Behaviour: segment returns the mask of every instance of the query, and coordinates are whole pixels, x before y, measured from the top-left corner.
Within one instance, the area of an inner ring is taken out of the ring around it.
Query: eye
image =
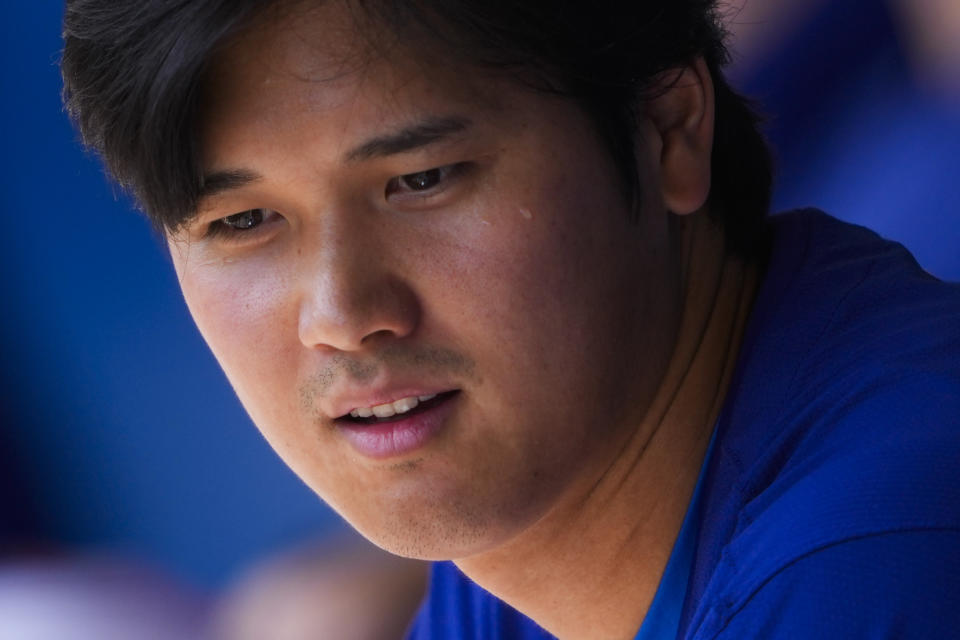
[[[259,208],[247,210],[218,219],[210,223],[206,233],[207,237],[225,236],[227,237],[251,233],[266,222],[270,222],[275,218],[280,218],[279,214],[268,209]]]
[[[425,171],[401,176],[398,178],[400,185],[414,191],[422,191],[430,189],[438,184],[443,176],[441,168],[435,168]]]
[[[468,167],[467,163],[460,163],[430,169],[422,171],[398,176],[391,179],[386,186],[385,195],[388,197],[392,196],[413,195],[426,195],[441,191],[446,188],[446,183],[460,175]]]
[[[262,209],[252,209],[226,217],[222,219],[223,224],[232,229],[238,231],[243,231],[251,229],[257,226],[263,222],[264,212]]]

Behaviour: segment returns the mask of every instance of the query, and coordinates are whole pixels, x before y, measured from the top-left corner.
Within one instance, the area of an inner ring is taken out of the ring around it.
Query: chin
[[[516,529],[500,514],[492,514],[478,505],[446,502],[439,508],[426,508],[422,505],[382,510],[373,518],[346,519],[357,531],[371,542],[389,553],[413,559],[436,561],[451,560],[472,556],[497,547],[510,537],[510,531]]]

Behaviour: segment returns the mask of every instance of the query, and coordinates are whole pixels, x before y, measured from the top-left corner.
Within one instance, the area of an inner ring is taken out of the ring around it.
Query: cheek
[[[267,268],[253,260],[233,263],[197,264],[180,269],[180,279],[184,297],[198,328],[251,416],[257,424],[267,424],[264,413],[273,411],[276,404],[276,386],[293,384],[288,378],[297,370],[294,364],[298,345],[296,315],[293,291],[284,272],[275,267]]]
[[[271,323],[276,324],[282,316],[278,312],[285,306],[286,290],[281,280],[269,271],[258,270],[254,265],[244,265],[215,267],[206,271],[201,267],[184,276],[181,282],[186,301],[202,333],[216,353],[228,361],[245,353],[250,345],[249,340],[254,337],[269,338],[268,328]]]
[[[569,329],[576,325],[585,305],[614,291],[626,272],[623,262],[637,253],[636,234],[617,190],[603,172],[561,167],[518,174],[511,180],[499,180],[475,208],[470,226],[452,240],[455,250],[449,252],[456,288],[471,287],[470,295],[483,300],[483,306],[492,314],[501,315],[508,331],[529,329],[527,316],[535,318],[540,331],[561,324]],[[577,175],[578,181],[570,180],[570,175]]]
[[[471,228],[445,241],[449,246],[442,266],[445,280],[443,308],[446,332],[466,341],[470,354],[482,362],[486,380],[498,390],[494,395],[504,410],[519,411],[530,397],[547,404],[559,394],[574,396],[594,395],[580,377],[582,372],[597,371],[594,360],[608,356],[614,341],[624,337],[623,314],[611,313],[614,301],[623,300],[629,288],[618,265],[634,251],[623,239],[626,233],[605,233],[589,223],[588,215],[621,216],[626,220],[626,213],[616,208],[620,203],[583,202],[556,190],[557,197],[516,200],[505,206],[491,203]]]

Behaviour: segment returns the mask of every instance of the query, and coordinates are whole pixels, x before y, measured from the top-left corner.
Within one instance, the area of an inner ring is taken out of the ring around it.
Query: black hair
[[[753,106],[729,86],[720,69],[730,60],[716,0],[342,0],[412,50],[435,47],[457,62],[518,75],[526,83],[574,99],[592,121],[621,171],[629,196],[637,197],[634,148],[636,112],[642,100],[663,83],[663,74],[703,58],[713,78],[716,110],[709,209],[725,227],[730,248],[747,255],[759,252],[772,183],[772,161]],[[65,103],[86,144],[99,152],[112,176],[134,195],[151,220],[164,231],[174,231],[194,214],[202,187],[198,126],[205,72],[217,50],[269,8],[279,6],[285,0],[67,0],[62,67]]]

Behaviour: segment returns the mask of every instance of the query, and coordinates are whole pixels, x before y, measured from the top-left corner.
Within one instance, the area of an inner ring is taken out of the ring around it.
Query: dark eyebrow
[[[216,171],[203,175],[198,199],[201,200],[214,196],[225,191],[239,188],[260,180],[261,176],[253,171],[242,170],[230,170]]]
[[[432,117],[394,133],[375,137],[357,146],[346,154],[346,159],[351,162],[366,160],[374,157],[391,155],[405,152],[437,142],[456,133],[466,130],[472,124],[468,119],[457,117]],[[258,173],[243,169],[229,169],[227,170],[213,171],[203,176],[198,198],[201,201],[227,191],[239,188],[263,179]]]
[[[466,130],[471,124],[470,120],[464,118],[452,116],[450,117],[432,117],[394,133],[375,137],[357,146],[346,154],[346,160],[353,162],[410,151],[439,141],[451,135]]]

